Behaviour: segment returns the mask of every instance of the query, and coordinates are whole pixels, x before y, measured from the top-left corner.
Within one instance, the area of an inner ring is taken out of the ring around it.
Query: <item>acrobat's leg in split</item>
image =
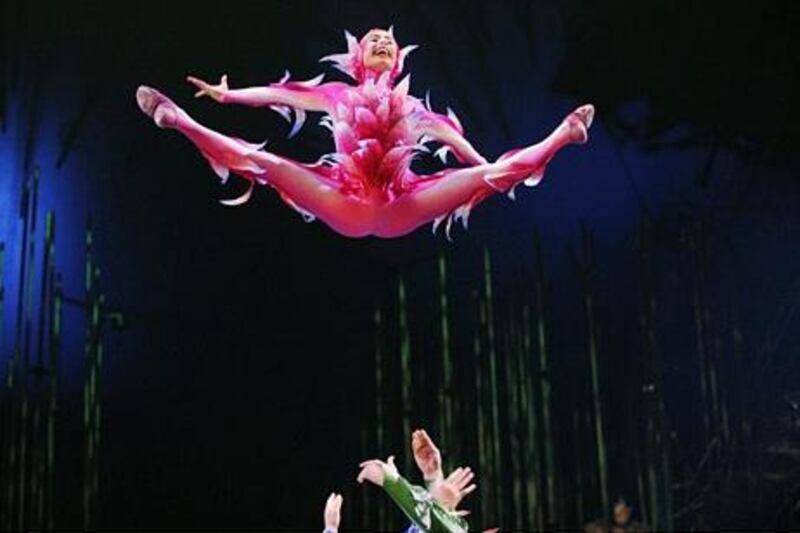
[[[175,129],[187,137],[209,161],[217,174],[224,179],[230,170],[251,181],[270,185],[278,190],[284,200],[303,211],[319,218],[338,232],[346,236],[359,237],[371,234],[374,212],[371,206],[339,191],[337,184],[312,168],[262,150],[262,145],[255,145],[221,134],[198,123],[167,97],[154,89],[140,86],[136,94],[138,106],[162,128]]]
[[[590,105],[585,105],[575,110],[544,140],[537,144],[518,150],[513,150],[502,156],[495,162],[467,168],[442,171],[427,183],[422,183],[419,188],[389,204],[376,214],[375,234],[384,237],[396,237],[407,233],[424,224],[450,217],[448,224],[455,218],[460,218],[465,225],[470,209],[484,199],[497,192],[507,192],[523,182],[532,186],[541,180],[547,164],[559,150],[570,144],[582,144],[588,141],[588,129],[591,125],[595,108]]]

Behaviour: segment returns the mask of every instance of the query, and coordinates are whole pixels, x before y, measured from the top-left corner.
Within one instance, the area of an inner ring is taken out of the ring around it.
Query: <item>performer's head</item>
[[[391,27],[387,30],[375,28],[369,31],[359,41],[350,32],[345,32],[348,48],[345,53],[334,54],[323,57],[320,61],[331,61],[335,67],[360,83],[364,83],[367,79],[381,77],[384,73],[388,74],[388,79],[392,81],[401,74],[406,56],[418,46],[410,44],[400,49],[393,35],[393,30]]]
[[[383,29],[372,29],[361,38],[360,43],[363,53],[363,64],[366,69],[381,73],[385,71],[393,71],[397,64],[399,50],[396,42],[391,32]]]

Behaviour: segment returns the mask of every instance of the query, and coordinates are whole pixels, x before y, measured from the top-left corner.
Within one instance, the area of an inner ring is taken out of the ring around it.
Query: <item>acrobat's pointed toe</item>
[[[139,86],[136,91],[136,98],[137,104],[142,112],[151,117],[152,117],[158,104],[158,91],[146,86]]]
[[[588,131],[593,121],[595,110],[591,103],[578,108],[569,115],[565,121],[569,128],[571,142],[579,144],[585,144],[588,140]]]
[[[594,106],[590,104],[586,104],[576,109],[574,113],[581,121],[588,130],[591,127],[593,120],[595,112]]]
[[[158,126],[164,128],[174,125],[177,119],[177,108],[173,102],[167,97],[155,89],[145,86],[138,86],[136,93],[136,98],[137,104],[143,113],[152,118]]]

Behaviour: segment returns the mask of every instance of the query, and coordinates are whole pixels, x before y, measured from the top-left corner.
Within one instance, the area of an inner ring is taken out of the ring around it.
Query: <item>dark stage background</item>
[[[362,490],[354,484],[359,459],[402,451],[400,416],[384,421],[394,431],[385,450],[363,435],[375,428],[374,308],[393,305],[399,275],[405,278],[414,365],[439,356],[426,342],[438,336],[437,257],[445,253],[453,323],[472,315],[471,293],[482,286],[483,249],[490,251],[498,302],[528,290],[539,237],[550,282],[548,301],[554,386],[552,425],[556,442],[572,442],[572,405],[581,402],[588,364],[579,267],[582,224],[594,234],[596,268],[592,280],[597,309],[610,494],[637,502],[628,415],[638,403],[641,350],[638,241],[642,216],[652,221],[653,289],[658,300],[659,387],[673,444],[674,484],[689,478],[706,452],[685,231],[702,224],[709,241],[707,295],[717,327],[720,362],[730,406],[749,405],[755,433],[791,449],[772,492],[744,494],[718,480],[699,496],[676,492],[677,527],[797,526],[800,476],[795,414],[798,400],[800,189],[798,178],[798,10],[794,2],[330,2],[6,2],[2,5],[2,83],[0,87],[0,238],[5,244],[3,317],[0,356],[5,364],[14,357],[22,239],[19,204],[25,177],[40,168],[38,228],[49,208],[57,215],[55,258],[67,295],[83,296],[83,228],[91,216],[106,301],[125,315],[125,328],[105,330],[98,528],[205,528],[320,529],[322,505],[330,490],[346,491],[344,525],[361,525]],[[421,44],[406,62],[417,97],[430,90],[434,109],[454,108],[474,146],[488,158],[544,138],[575,105],[592,101],[598,110],[589,145],[563,150],[537,189],[519,189],[516,202],[495,196],[474,210],[468,233],[454,227],[452,243],[424,228],[397,240],[343,239],[320,223],[307,224],[268,188],[259,188],[246,206],[228,209],[215,200],[237,196],[245,186],[235,178],[223,187],[195,148],[175,133],[158,130],[135,106],[134,91],[142,83],[160,88],[203,124],[254,142],[269,139],[268,150],[308,162],[331,150],[330,135],[311,118],[297,138],[286,140],[287,125],[273,112],[193,100],[186,74],[212,80],[227,72],[232,88],[278,81],[287,67],[298,80],[329,72],[329,79],[344,79],[317,59],[345,48],[344,29],[356,34],[392,24],[400,44]],[[67,305],[59,375],[54,522],[59,529],[83,525],[83,452],[84,312]],[[454,325],[453,366],[469,371],[471,332]],[[553,521],[571,527],[602,515],[596,501],[579,518],[566,502]],[[570,502],[572,457],[558,445],[559,491]],[[424,400],[416,400],[410,423],[440,432]],[[733,329],[740,333],[743,365],[733,365]],[[733,462],[730,476],[744,475],[745,463]],[[383,392],[389,403],[400,396],[400,386]],[[463,452],[458,460],[471,465],[477,460]],[[481,490],[467,506],[479,508]]]

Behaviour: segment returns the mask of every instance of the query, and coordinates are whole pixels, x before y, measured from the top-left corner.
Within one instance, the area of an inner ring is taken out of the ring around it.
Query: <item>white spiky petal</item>
[[[434,152],[434,156],[438,158],[445,164],[447,163],[447,155],[451,150],[450,145],[443,145]]]
[[[282,105],[273,105],[269,107],[274,111],[281,115],[287,122],[291,123],[292,121],[290,109],[288,106]]]
[[[393,91],[393,96],[400,98],[405,98],[408,94],[409,89],[410,85],[410,74],[408,74],[398,83]]]
[[[292,138],[299,132],[303,125],[306,119],[306,114],[304,110],[299,108],[294,108],[294,122],[292,127],[288,135],[288,138]]]
[[[458,129],[463,131],[463,128],[461,123],[454,111],[449,107],[447,107],[447,114],[448,118],[454,122],[457,125]]]
[[[324,73],[323,73],[313,78],[308,80],[297,82],[296,83],[301,86],[310,88],[318,86],[324,79]]]
[[[227,206],[236,206],[241,205],[249,201],[253,191],[255,183],[254,181],[250,180],[248,189],[245,193],[233,199],[225,200],[220,200],[220,203]]]

